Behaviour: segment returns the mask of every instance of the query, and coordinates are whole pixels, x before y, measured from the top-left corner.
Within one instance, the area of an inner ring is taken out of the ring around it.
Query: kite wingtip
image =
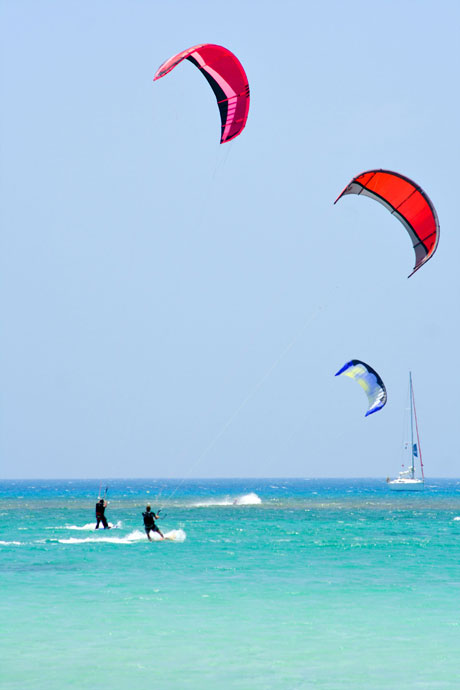
[[[379,406],[373,409],[369,410],[365,413],[365,417],[366,417],[374,413],[383,409],[384,405],[385,403],[386,405],[386,400],[385,402],[383,405],[379,405]]]
[[[408,276],[407,278],[409,279],[410,277],[414,275],[414,273],[418,271],[421,266],[423,265],[422,263],[417,266],[414,267],[412,271]]]
[[[350,362],[348,362],[343,366],[339,369],[339,370],[335,375],[335,376],[339,376],[340,375],[349,368]]]

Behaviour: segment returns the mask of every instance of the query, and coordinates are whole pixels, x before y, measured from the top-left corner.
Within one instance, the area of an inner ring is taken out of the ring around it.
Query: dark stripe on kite
[[[210,85],[217,99],[221,120],[222,135],[226,125],[228,110],[228,100],[224,91],[216,81],[206,70],[206,65],[202,66],[191,56],[185,58],[193,63],[198,68]]]
[[[224,143],[238,136],[243,130],[247,121],[250,102],[250,92],[247,77],[242,65],[236,56],[225,47],[213,44],[200,44],[187,49],[165,61],[159,68],[154,77],[154,81],[166,75],[183,60],[188,59],[204,76],[211,87],[217,101],[221,120],[221,133],[220,142]]]

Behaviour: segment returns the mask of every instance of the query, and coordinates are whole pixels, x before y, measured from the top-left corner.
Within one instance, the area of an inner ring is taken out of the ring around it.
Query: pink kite
[[[248,81],[244,69],[236,56],[224,47],[212,44],[201,44],[188,49],[174,56],[162,64],[154,76],[154,82],[167,74],[183,60],[186,59],[193,63],[202,73],[212,88],[216,97],[221,117],[221,138],[220,143],[224,143],[238,136],[244,128],[247,120],[250,100],[250,95]]]

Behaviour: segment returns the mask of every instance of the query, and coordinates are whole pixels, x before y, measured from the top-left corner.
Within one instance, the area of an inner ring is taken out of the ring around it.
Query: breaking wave
[[[262,501],[256,493],[252,492],[247,494],[237,497],[233,499],[229,498],[221,499],[212,499],[205,501],[201,501],[193,504],[193,507],[203,507],[226,506],[239,506],[258,505],[262,503]]]
[[[258,505],[262,503],[262,501],[256,493],[252,492],[250,493],[239,497],[234,501],[234,505]]]

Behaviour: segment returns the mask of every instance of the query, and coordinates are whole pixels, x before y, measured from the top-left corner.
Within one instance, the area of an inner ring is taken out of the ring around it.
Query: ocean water
[[[243,690],[460,689],[460,480],[428,480],[424,493],[391,493],[383,480],[135,480],[110,480],[106,515],[117,529],[94,531],[93,514],[100,481],[1,481],[0,486],[0,630],[1,642],[0,687],[4,690],[39,690],[88,689],[133,690],[144,686],[164,690]],[[148,543],[142,528],[142,511],[147,501],[162,511],[161,530],[175,539]]]

